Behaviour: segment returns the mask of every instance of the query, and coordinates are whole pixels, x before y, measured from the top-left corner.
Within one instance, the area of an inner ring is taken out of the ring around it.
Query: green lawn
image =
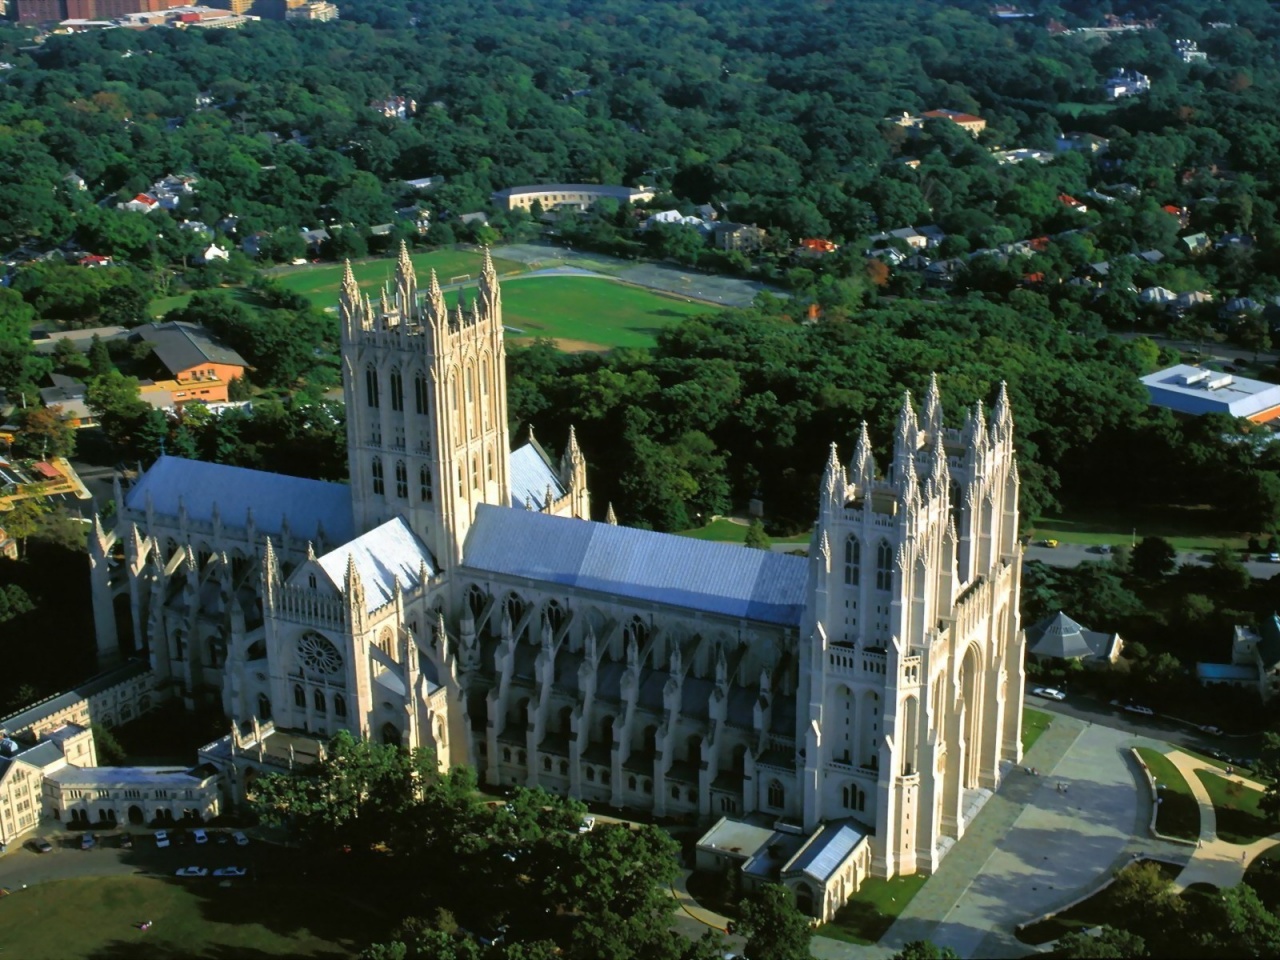
[[[1165,537],[1176,549],[1193,550],[1210,550],[1224,546],[1234,549],[1243,549],[1248,542],[1238,531],[1227,528],[1220,517],[1211,510],[1170,507],[1153,507],[1142,511],[1115,511],[1097,510],[1072,513],[1068,516],[1043,516],[1036,519],[1032,529],[1033,540],[1057,539],[1062,542],[1090,545],[1106,544],[1127,546],[1135,541],[1147,536]]]
[[[1016,932],[1018,939],[1027,944],[1041,944],[1060,938],[1068,933],[1095,926],[1110,925],[1127,930],[1131,919],[1114,899],[1113,884],[1109,886],[1078,904],[1052,918],[1026,927]],[[1172,864],[1154,861],[1164,878],[1171,882],[1175,879],[1181,868]],[[1141,863],[1150,861],[1138,861],[1123,868],[1128,870]]]
[[[888,880],[870,877],[863,881],[861,888],[835,916],[832,921],[817,928],[818,935],[856,944],[869,945],[877,943],[929,878],[926,874],[894,877]]]
[[[1024,755],[1050,726],[1052,718],[1049,713],[1023,707],[1021,736]]]
[[[1208,791],[1214,805],[1217,823],[1217,835],[1228,842],[1246,844],[1276,832],[1258,806],[1264,793],[1236,783],[1222,776],[1202,770],[1197,772],[1197,776]]]
[[[344,265],[333,263],[278,267],[266,273],[286,288],[306,296],[322,308],[337,305]],[[430,270],[435,268],[440,284],[447,285],[456,277],[469,276],[471,281],[475,281],[480,271],[483,254],[464,250],[441,249],[411,255],[421,288],[425,288]],[[394,283],[396,260],[393,256],[352,262],[352,269],[358,284],[372,296],[387,282]],[[525,270],[524,264],[494,259],[495,270],[501,275]]]
[[[388,921],[357,905],[299,883],[279,885],[243,880],[225,889],[212,879],[188,881],[141,876],[111,876],[54,881],[18,891],[0,900],[0,950],[4,955],[32,960],[113,957],[181,958],[250,957],[348,957],[359,951]],[[153,928],[143,932],[135,925],[145,920],[153,921]]]
[[[1157,817],[1157,828],[1160,833],[1173,837],[1194,840],[1200,837],[1200,817],[1199,806],[1182,774],[1164,754],[1148,747],[1138,747],[1137,751],[1160,786],[1159,794],[1162,802]]]
[[[153,299],[148,306],[148,312],[149,316],[158,318],[173,310],[185,307],[197,291],[188,291],[177,295]],[[261,306],[261,301],[246,287],[220,287],[218,292],[224,293],[247,306]]]
[[[698,539],[723,542],[744,543],[748,525],[723,517],[717,519],[702,527],[678,532],[679,535]],[[808,544],[811,536],[808,532],[790,537],[770,537],[772,543],[795,544]]]
[[[522,339],[549,338],[556,340],[561,348],[570,351],[604,351],[614,347],[653,348],[659,329],[674,324],[687,317],[709,313],[720,308],[601,278],[573,276],[528,277],[502,286],[503,311],[508,337],[518,342]]]

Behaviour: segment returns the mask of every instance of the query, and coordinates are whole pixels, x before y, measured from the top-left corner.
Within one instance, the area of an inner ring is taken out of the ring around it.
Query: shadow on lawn
[[[280,960],[281,954],[258,949],[224,945],[209,945],[201,949],[198,945],[168,941],[158,938],[150,939],[153,931],[140,932],[136,941],[118,940],[109,943],[88,955],[88,960],[137,960],[141,955],[151,960],[188,960],[195,957],[205,960]],[[310,954],[317,960],[337,960],[350,957],[352,953],[339,949],[330,952]]]

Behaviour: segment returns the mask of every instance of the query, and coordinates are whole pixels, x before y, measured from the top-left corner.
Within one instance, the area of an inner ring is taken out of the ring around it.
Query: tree
[[[1172,572],[1176,565],[1176,551],[1168,541],[1160,537],[1144,537],[1132,550],[1130,565],[1134,574],[1145,579],[1156,580]]]
[[[907,943],[898,953],[893,956],[892,960],[959,960],[959,954],[953,949],[949,947],[941,947],[928,940],[918,940]]]
[[[88,357],[90,371],[93,376],[103,376],[115,368],[105,343],[96,332],[92,337]]]
[[[754,957],[766,957],[772,960],[808,960],[813,930],[808,919],[795,908],[791,892],[779,884],[766,884],[751,892],[741,903],[737,932],[747,938],[746,955]]]
[[[91,723],[91,730],[99,765],[112,765],[120,763],[126,756],[126,752],[114,735],[109,729],[97,723]]]
[[[21,456],[43,459],[50,457],[68,457],[74,453],[76,439],[74,430],[60,417],[60,407],[30,407],[21,412],[18,418],[19,430],[13,442],[14,452]]]
[[[18,540],[21,554],[26,552],[26,540],[37,533],[48,506],[40,495],[28,495],[18,500],[10,511],[3,515],[3,525],[10,536]]]
[[[1103,926],[1096,935],[1075,930],[1058,940],[1056,954],[1071,960],[1120,960],[1147,956],[1146,943],[1141,937],[1135,934],[1109,926]]]
[[[746,547],[756,549],[767,550],[771,549],[771,540],[765,532],[763,523],[759,518],[755,518],[751,522],[746,533],[744,543]]]
[[[113,445],[119,448],[126,448],[132,443],[135,434],[151,408],[140,399],[138,379],[133,377],[127,377],[114,369],[107,374],[92,378],[86,383],[85,402],[99,420],[104,434]]]

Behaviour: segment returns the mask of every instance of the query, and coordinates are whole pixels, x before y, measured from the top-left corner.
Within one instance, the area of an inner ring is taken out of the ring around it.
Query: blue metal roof
[[[798,626],[804,608],[808,562],[804,558],[637,529],[481,504],[464,546],[463,565],[476,570],[511,575],[713,613],[788,626]]]
[[[1210,663],[1202,662],[1197,664],[1197,675],[1204,680],[1241,681],[1257,681],[1259,677],[1256,666],[1231,664]]]
[[[314,538],[318,524],[322,524],[327,543],[345,543],[355,535],[349,485],[327,482],[162,455],[125,494],[128,508],[145,512],[149,492],[156,514],[168,517],[178,516],[180,496],[191,520],[211,523],[215,501],[223,522],[232,527],[244,527],[247,510],[252,509],[257,530],[264,535],[280,535],[283,517],[287,515],[291,535],[301,538]]]
[[[554,498],[559,499],[566,492],[558,476],[533,443],[527,443],[511,452],[509,459],[509,485],[513,507],[524,509],[528,499],[536,510],[543,510],[547,488],[551,487]]]
[[[819,833],[800,854],[794,862],[786,867],[787,872],[796,871],[803,873],[824,884],[865,837],[865,832],[849,821],[826,823]]]

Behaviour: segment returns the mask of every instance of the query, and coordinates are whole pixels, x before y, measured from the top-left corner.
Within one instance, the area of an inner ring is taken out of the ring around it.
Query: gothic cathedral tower
[[[1003,384],[989,424],[979,403],[959,430],[945,428],[936,378],[918,420],[908,394],[899,415],[892,458],[882,474],[876,466],[865,423],[847,469],[839,463],[833,443],[820,492],[820,510],[811,553],[809,615],[802,652],[797,732],[803,766],[805,826],[848,816],[873,828],[872,872],[879,877],[932,871],[1001,778],[1002,763],[1019,761],[1024,640],[1017,617],[1022,553],[1017,538],[1018,477],[1012,442],[1013,422]]]
[[[460,292],[456,309],[449,311],[433,270],[426,295],[418,293],[412,263],[402,242],[393,291],[384,289],[379,304],[361,294],[348,263],[343,279],[340,301],[344,389],[347,414],[348,457],[355,527],[360,534],[400,514],[430,550],[443,574],[459,563],[466,535],[479,503],[510,505],[508,428],[506,418],[505,363],[501,295],[493,263],[486,249],[477,295],[467,310]]]

